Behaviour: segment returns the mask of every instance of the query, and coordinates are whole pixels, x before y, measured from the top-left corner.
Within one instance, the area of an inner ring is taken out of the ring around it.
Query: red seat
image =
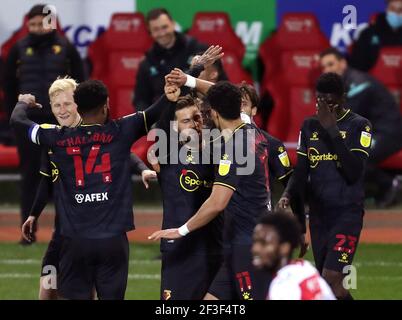
[[[108,55],[108,65],[113,67],[113,70],[105,80],[110,92],[110,98],[111,114],[112,118],[118,118],[124,116],[133,112],[132,99],[134,84],[135,86],[136,75],[138,71],[139,65],[143,58],[143,53],[138,52],[120,51],[112,52]]]
[[[152,45],[153,41],[149,35],[146,25],[144,17],[141,13],[137,12],[138,13],[117,13],[113,14],[109,27],[106,33],[105,41],[107,46],[116,50],[118,49],[129,50],[144,52]]]
[[[398,86],[402,86],[402,47],[386,47],[381,49],[379,56],[377,60],[376,64],[371,71],[371,74],[387,86],[392,85]]]
[[[266,90],[270,91],[275,102],[275,106],[272,112],[267,129],[268,132],[282,140],[288,147],[291,160],[295,161],[295,151],[301,126],[305,118],[315,114],[315,94],[314,87],[315,81],[319,74],[318,61],[318,50],[300,50],[298,51],[290,51],[284,52],[281,58],[279,66],[281,74],[276,77],[274,81],[268,82]]]
[[[402,115],[402,101],[401,97],[402,89],[402,48],[398,47],[383,47],[380,52],[376,64],[373,68],[370,73],[388,88],[395,98],[399,106]],[[381,164],[381,167],[402,170],[402,149],[399,152],[390,157]]]
[[[391,169],[395,169],[402,170],[402,150],[399,151],[381,163],[381,167]]]
[[[231,52],[225,52],[225,54],[223,58],[222,59],[223,66],[226,73],[230,81],[234,83],[240,83],[244,81],[250,84],[253,84],[253,80],[251,76],[248,72],[244,70],[241,64],[241,62],[235,54]]]
[[[143,57],[145,52],[152,44],[152,40],[149,35],[145,23],[144,16],[140,13],[115,13],[112,17],[109,27],[98,39],[91,44],[88,51],[88,55],[93,67],[91,77],[104,81],[109,89],[110,96],[111,114],[112,118],[117,118],[132,113],[134,110],[132,106],[132,96],[139,65]]]
[[[239,61],[242,61],[245,53],[245,47],[242,41],[236,34],[231,25],[230,19],[228,14],[224,12],[199,12],[194,16],[192,25],[188,33],[190,35],[202,42],[212,45],[219,45],[223,47],[224,52],[231,52],[236,55]]]
[[[321,31],[318,20],[314,14],[306,13],[286,13],[283,17],[278,29],[275,33],[264,41],[260,47],[259,54],[266,68],[266,72],[273,74],[277,68],[277,62],[281,53],[281,52],[291,50],[317,50],[321,51],[328,47],[329,47],[329,42],[324,33]]]
[[[17,150],[18,149],[14,146],[9,146],[1,145],[0,143],[0,168],[13,168],[18,167],[19,163],[19,158]]]

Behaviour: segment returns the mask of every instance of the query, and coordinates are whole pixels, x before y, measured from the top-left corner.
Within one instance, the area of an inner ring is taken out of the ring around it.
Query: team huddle
[[[130,152],[132,144],[150,131],[159,130],[177,138],[166,141],[164,148],[150,148],[148,159],[157,175],[163,198],[163,229],[150,235],[148,239],[159,240],[162,257],[160,299],[198,300],[267,299],[353,299],[342,285],[344,267],[352,263],[362,227],[363,215],[363,181],[365,164],[369,155],[372,128],[369,121],[345,108],[344,98],[345,92],[342,78],[334,73],[322,73],[316,84],[317,113],[304,121],[299,137],[297,164],[293,170],[283,143],[257,127],[252,118],[257,113],[258,97],[254,88],[244,83],[236,85],[227,81],[214,82],[203,80],[200,74],[223,56],[222,47],[212,46],[196,59],[187,74],[176,68],[165,76],[164,94],[146,109],[116,120],[109,117],[108,89],[100,80],[88,80],[78,84],[72,78],[59,78],[50,86],[49,95],[52,111],[59,125],[34,123],[29,116],[31,109],[40,108],[33,95],[21,94],[10,121],[14,128],[28,135],[31,141],[42,147],[41,181],[30,216],[22,227],[23,236],[28,240],[47,201],[48,188],[53,184],[56,215],[55,229],[42,265],[40,297],[71,299],[124,299],[127,284],[129,261],[129,246],[126,233],[134,229],[131,174],[146,166]],[[306,251],[305,203],[309,208],[309,223],[315,267],[303,260],[292,260],[299,246],[301,259]],[[284,183],[285,190],[277,205],[271,202],[271,185],[273,177]],[[57,269],[57,290],[43,288],[49,264]],[[219,134],[214,136],[203,133],[213,130]],[[151,178],[155,174],[148,170]]]

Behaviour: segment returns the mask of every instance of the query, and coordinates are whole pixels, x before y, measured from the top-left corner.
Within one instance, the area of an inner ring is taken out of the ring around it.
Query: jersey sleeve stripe
[[[230,185],[220,182],[214,182],[214,185],[219,185],[224,186],[233,190],[234,191],[236,191],[236,188]]]
[[[51,177],[51,175],[49,175],[49,174],[42,171],[39,171],[40,174],[47,177]]]
[[[38,124],[34,124],[36,125],[31,126],[29,130],[29,137],[32,142],[36,144],[40,144],[38,138],[38,131],[40,127]]]
[[[285,174],[277,178],[279,180],[281,180],[293,172],[293,169],[289,171]]]
[[[297,151],[297,154],[302,155],[307,157],[307,154],[300,151]]]
[[[365,154],[369,157],[369,153],[366,151],[362,149],[356,148],[349,150],[352,151],[357,151],[361,152]]]

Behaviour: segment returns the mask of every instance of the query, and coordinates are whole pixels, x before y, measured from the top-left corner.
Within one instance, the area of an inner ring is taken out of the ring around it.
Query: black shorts
[[[251,245],[233,245],[229,253],[225,255],[223,263],[211,285],[208,292],[220,300],[261,300],[265,299],[269,287],[271,276],[267,273],[256,270],[252,264]]]
[[[62,241],[62,237],[58,232],[54,231],[45,254],[42,260],[41,276],[45,276],[52,272],[52,270],[55,270],[58,274],[59,270],[59,264],[61,245]]]
[[[59,294],[66,299],[92,299],[94,287],[95,288],[99,299],[124,299],[125,292],[127,284],[129,257],[129,246],[126,234],[115,236],[116,237],[101,239],[81,239],[64,237],[61,247],[59,268],[58,285]]]
[[[316,267],[321,274],[324,269],[340,272],[344,272],[344,267],[352,264],[353,260],[358,244],[363,224],[363,218],[354,218],[350,220],[341,219],[331,226],[326,225],[322,223],[312,222],[310,224],[311,242]]]
[[[220,255],[192,255],[175,251],[162,252],[161,286],[161,300],[202,300],[206,294],[211,283],[219,269],[224,258]]]

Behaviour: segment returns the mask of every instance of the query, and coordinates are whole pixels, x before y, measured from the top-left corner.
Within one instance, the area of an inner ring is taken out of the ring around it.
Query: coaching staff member
[[[48,89],[58,76],[68,75],[80,82],[84,79],[84,74],[82,61],[75,47],[65,38],[52,29],[44,29],[43,20],[46,15],[44,11],[45,5],[35,5],[28,13],[28,26],[29,34],[16,43],[11,49],[5,65],[4,80],[5,102],[8,114],[10,115],[17,101],[18,94],[30,93],[36,97],[38,103],[43,106],[43,110],[39,111],[34,109],[29,110],[29,117],[37,123],[55,123],[55,119],[52,114],[49,102]],[[40,147],[29,142],[25,133],[15,131],[20,161],[20,165],[22,177],[21,224],[28,218],[30,209],[33,203],[35,194],[34,189],[39,183],[40,177],[39,173],[41,154]],[[21,240],[21,244],[30,244],[27,241]]]
[[[189,68],[193,56],[206,50],[207,46],[198,42],[197,40],[189,36],[175,31],[175,23],[170,14],[166,9],[158,8],[150,11],[146,18],[148,28],[152,38],[155,42],[153,46],[146,52],[144,60],[141,62],[137,76],[136,86],[134,89],[134,96],[133,103],[137,111],[145,109],[163,94],[164,86],[164,76],[176,67],[185,70]]]

